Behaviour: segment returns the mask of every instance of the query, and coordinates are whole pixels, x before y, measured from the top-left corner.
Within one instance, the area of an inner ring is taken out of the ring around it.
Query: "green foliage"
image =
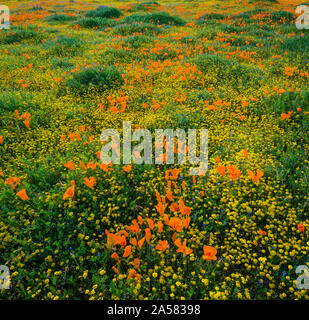
[[[120,73],[117,68],[113,67],[109,67],[102,69],[102,67],[91,67],[74,74],[72,79],[67,80],[67,84],[71,90],[76,91],[80,93],[85,93],[90,87],[94,87],[99,90],[105,90],[112,87],[120,85],[123,83],[123,80]]]
[[[97,17],[88,17],[80,19],[75,23],[81,27],[86,28],[101,28],[106,26],[110,27],[115,25],[117,23],[112,19]]]
[[[150,24],[146,23],[134,24],[128,23],[130,24],[123,24],[115,26],[112,31],[115,34],[121,35],[123,36],[130,35],[134,33],[142,33],[146,35],[150,35],[159,34],[163,32],[165,32],[160,27]]]
[[[180,26],[185,24],[185,21],[179,17],[174,15],[175,16],[171,16],[169,13],[161,11],[163,12],[159,12],[147,14],[134,14],[126,17],[122,20],[126,23],[131,23],[135,22],[140,23],[138,22],[146,23],[150,23],[162,25],[173,25]]]
[[[59,23],[63,23],[76,20],[78,18],[75,16],[71,16],[64,14],[53,14],[55,15],[48,16],[44,19],[49,22]]]
[[[138,48],[146,44],[152,43],[154,42],[154,38],[149,36],[141,35],[138,35],[134,36],[130,36],[126,38],[125,37],[124,43],[128,45],[132,48]]]
[[[104,64],[108,65],[116,63],[120,63],[129,62],[132,60],[133,56],[133,54],[129,51],[122,49],[107,49],[102,56],[102,60],[104,61]]]
[[[44,38],[44,34],[40,32],[37,28],[34,28],[30,26],[26,27],[21,27],[17,26],[19,27],[12,27],[11,29],[7,30],[1,30],[0,35],[0,44],[11,44],[19,42],[19,43],[24,42],[39,42],[43,40]]]
[[[122,14],[120,10],[116,8],[105,6],[100,6],[95,10],[88,11],[85,15],[87,17],[98,18],[96,17],[105,18],[110,18],[108,19],[115,18],[119,18]]]
[[[243,64],[231,59],[227,59],[223,57],[215,55],[209,54],[203,54],[196,59],[196,63],[199,69],[205,73],[213,74],[213,84],[224,83],[228,83],[233,86],[235,90],[241,90],[245,88],[254,88],[261,85],[260,81],[261,82],[263,78],[263,72],[259,69],[253,66]]]
[[[161,5],[158,2],[154,1],[148,1],[146,2],[136,3],[132,4],[129,10],[130,12],[141,11],[151,11],[156,9]]]
[[[45,43],[44,44],[44,48],[48,50],[51,54],[55,55],[64,56],[76,55],[83,52],[84,51],[84,47],[83,43],[79,38],[73,37],[60,36],[58,37],[50,40]]]

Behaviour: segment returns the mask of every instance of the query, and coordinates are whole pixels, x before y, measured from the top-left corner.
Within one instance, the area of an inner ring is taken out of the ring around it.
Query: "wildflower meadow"
[[[309,104],[308,78],[309,72],[309,4],[296,0],[210,0],[106,1],[102,0],[32,1],[6,0],[0,3],[9,9],[9,23],[0,29],[0,300],[65,300],[69,299],[98,300],[239,300],[309,299],[309,136],[308,132]],[[182,143],[177,136],[162,139],[162,154],[156,154],[155,130],[197,130],[197,147],[203,144],[198,130],[207,130],[208,156],[206,170],[191,172],[190,168],[199,166],[187,161],[179,162],[180,155],[187,155],[193,143]],[[130,122],[131,150],[124,163],[124,122]],[[102,161],[102,153],[108,142],[120,163]],[[119,133],[119,139],[104,140],[101,132],[110,128]],[[137,138],[146,132],[153,143],[140,144]],[[174,153],[174,164],[167,160]],[[306,8],[299,12],[295,9],[301,5]]]

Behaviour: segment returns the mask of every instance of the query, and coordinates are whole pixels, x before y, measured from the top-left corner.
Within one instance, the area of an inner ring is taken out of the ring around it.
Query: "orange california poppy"
[[[299,232],[304,232],[304,228],[305,228],[303,224],[298,224],[298,228]]]
[[[145,239],[148,243],[150,240],[152,235],[151,234],[151,230],[149,228],[145,228]]]
[[[209,261],[213,260],[217,260],[216,253],[217,255],[217,250],[213,247],[205,245],[203,247],[204,255],[201,257],[205,260]]]
[[[179,206],[180,212],[184,215],[189,215],[191,212],[191,208],[187,206],[185,206],[184,202],[182,198],[182,196],[179,201]]]
[[[169,220],[169,224],[168,225],[173,229],[178,232],[181,232],[183,228],[183,226],[182,222],[179,218],[175,217],[173,217]]]
[[[15,194],[18,196],[24,201],[28,200],[28,196],[25,189],[20,190],[18,193]]]
[[[132,170],[132,166],[130,165],[126,165],[128,166],[123,166],[123,170],[128,173]]]
[[[132,250],[132,249],[131,245],[128,245],[127,247],[126,245],[123,256],[124,258],[130,255]]]
[[[159,242],[156,246],[156,249],[163,252],[167,249],[168,245],[168,242],[165,240],[161,241],[163,240],[159,240]]]
[[[112,260],[113,259],[115,259],[119,264],[120,260],[118,254],[115,252],[111,255]]]
[[[150,229],[150,230],[154,229],[154,223],[152,219],[147,218],[146,220],[148,225]]]
[[[71,160],[67,162],[64,166],[69,169],[72,170],[74,170],[74,165],[72,161]]]
[[[216,169],[218,173],[222,176],[225,176],[225,167],[221,165],[216,168]]]
[[[66,200],[68,198],[72,198],[74,197],[75,189],[75,183],[70,186],[72,187],[69,187],[66,191],[63,196],[63,200]]]
[[[131,262],[131,263],[135,269],[139,269],[140,267],[140,259],[136,258]]]
[[[247,159],[248,159],[248,156],[247,149],[244,149],[243,152],[244,158]]]
[[[130,279],[137,280],[138,282],[141,281],[141,275],[137,273],[135,269],[131,269],[129,272],[129,274],[127,278]]]
[[[144,237],[138,241],[138,245],[139,249],[141,249],[144,243],[145,239],[145,237]]]
[[[84,178],[84,184],[90,188],[93,188],[95,186],[96,182],[96,181],[95,177],[91,177],[88,179],[89,178]]]
[[[162,216],[164,215],[164,209],[165,211],[164,205],[160,202],[159,201],[158,205],[155,206],[157,210],[161,217]]]
[[[247,170],[247,172],[250,177],[254,183],[258,182],[259,180],[264,174],[261,170],[258,169],[257,172],[256,176],[253,171],[249,170]]]
[[[229,175],[232,180],[236,180],[240,177],[241,173],[241,171],[234,165],[230,165],[232,166],[227,166],[228,171]]]
[[[8,178],[5,182],[5,184],[10,185],[13,190],[15,190],[16,186],[20,184],[20,179],[17,177],[10,177],[12,178]]]

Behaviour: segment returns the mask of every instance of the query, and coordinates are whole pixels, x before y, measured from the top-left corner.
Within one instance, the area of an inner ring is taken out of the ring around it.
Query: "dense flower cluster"
[[[294,0],[265,3],[265,9],[257,9],[257,0],[230,1],[184,2],[107,3],[117,9],[91,5],[84,2],[67,2],[65,7],[56,1],[43,3],[19,1],[11,6],[11,30],[0,30],[0,218],[0,265],[8,265],[11,277],[11,289],[0,289],[0,298],[13,299],[309,299],[308,291],[296,289],[297,265],[309,265],[308,142],[308,31],[295,28],[294,9],[301,1]],[[189,176],[190,164],[178,165],[101,164],[100,158],[102,129],[114,128],[121,132],[123,120],[131,121],[135,128],[146,128],[151,132],[158,128],[209,129],[209,161],[206,175]]]

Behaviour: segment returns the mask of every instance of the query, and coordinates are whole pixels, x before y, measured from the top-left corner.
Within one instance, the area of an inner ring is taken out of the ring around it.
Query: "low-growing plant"
[[[173,25],[180,26],[185,24],[185,21],[179,17],[174,15],[175,16],[171,16],[169,13],[162,11],[163,12],[159,12],[147,14],[134,14],[126,17],[122,20],[126,23],[133,23],[135,22],[140,23],[138,22],[146,23],[150,23],[162,25]]]
[[[84,51],[84,47],[83,43],[80,39],[75,37],[59,36],[59,37],[52,39],[51,39],[45,43],[44,44],[44,48],[48,50],[51,54],[62,56],[66,56],[75,55]]]
[[[95,17],[106,18],[110,18],[108,19],[115,18],[119,18],[122,14],[120,10],[116,8],[112,7],[104,6],[100,6],[95,10],[91,10],[87,12],[86,12],[85,16],[88,17],[97,18]]]
[[[122,35],[123,36],[130,35],[136,33],[142,33],[146,35],[150,35],[159,34],[165,32],[160,27],[147,23],[134,24],[128,23],[130,24],[123,24],[113,27],[112,32],[114,34]]]
[[[44,19],[45,21],[50,22],[59,23],[63,23],[76,20],[78,18],[75,16],[71,16],[64,14],[53,14],[55,15],[48,16]]]
[[[111,67],[104,68],[98,66],[87,68],[79,72],[74,74],[72,79],[69,79],[67,82],[68,87],[72,90],[81,93],[85,93],[90,87],[94,87],[99,90],[104,90],[122,84],[123,80],[121,74],[116,67],[111,66]]]
[[[99,28],[107,26],[111,27],[115,25],[116,24],[115,20],[111,19],[104,18],[98,17],[88,17],[80,19],[75,23],[81,27],[86,28]]]

